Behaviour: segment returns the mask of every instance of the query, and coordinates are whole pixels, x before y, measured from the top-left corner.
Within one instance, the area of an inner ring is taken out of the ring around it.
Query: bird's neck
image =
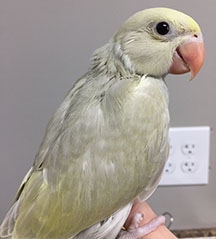
[[[95,51],[91,59],[91,63],[89,71],[90,72],[95,76],[100,76],[107,75],[111,77],[118,77],[122,78],[126,77],[127,78],[130,76],[135,74],[134,71],[133,66],[128,56],[124,54],[122,50],[121,49],[120,44],[111,41]]]

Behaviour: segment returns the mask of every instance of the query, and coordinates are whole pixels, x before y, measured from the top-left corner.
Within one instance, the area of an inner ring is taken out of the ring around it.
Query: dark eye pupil
[[[168,23],[166,22],[161,22],[157,24],[156,28],[157,32],[161,35],[165,35],[169,32],[170,28]]]

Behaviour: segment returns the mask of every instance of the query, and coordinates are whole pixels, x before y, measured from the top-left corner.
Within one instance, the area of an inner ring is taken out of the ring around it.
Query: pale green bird
[[[146,200],[155,189],[159,181],[169,150],[168,130],[169,126],[168,97],[167,87],[163,78],[169,73],[180,74],[191,71],[191,79],[197,74],[203,62],[204,56],[204,46],[200,29],[197,23],[190,17],[180,12],[165,8],[154,8],[138,12],[126,21],[118,30],[107,44],[94,52],[89,69],[86,74],[77,81],[51,119],[47,128],[46,133],[32,167],[24,179],[17,193],[15,201],[6,216],[0,228],[0,237],[16,239],[83,239],[89,238],[94,239],[137,238],[145,234],[145,226],[136,228],[131,226],[127,231],[120,231],[129,214],[135,199]],[[156,218],[158,224],[162,223],[163,219]]]

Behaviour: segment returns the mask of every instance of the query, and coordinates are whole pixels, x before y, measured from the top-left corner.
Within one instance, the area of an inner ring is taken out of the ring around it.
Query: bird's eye
[[[170,27],[168,23],[166,22],[160,22],[156,25],[156,29],[157,33],[161,35],[165,35],[169,33]]]

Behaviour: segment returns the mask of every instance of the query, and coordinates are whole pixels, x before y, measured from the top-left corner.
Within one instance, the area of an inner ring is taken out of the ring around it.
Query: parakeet
[[[0,229],[0,238],[23,239],[27,238],[44,239],[90,239],[140,238],[144,234],[141,227],[129,229],[125,231],[121,230],[129,214],[135,199],[146,200],[153,192],[158,185],[169,150],[168,130],[169,126],[168,97],[167,87],[164,79],[167,74],[182,74],[190,71],[192,79],[199,72],[204,60],[204,45],[201,31],[198,25],[191,17],[175,10],[164,8],[151,8],[136,13],[120,26],[117,31],[105,45],[95,51],[91,59],[88,71],[73,86],[49,122],[42,142],[32,167],[25,177],[16,195],[14,203],[3,220]]]

